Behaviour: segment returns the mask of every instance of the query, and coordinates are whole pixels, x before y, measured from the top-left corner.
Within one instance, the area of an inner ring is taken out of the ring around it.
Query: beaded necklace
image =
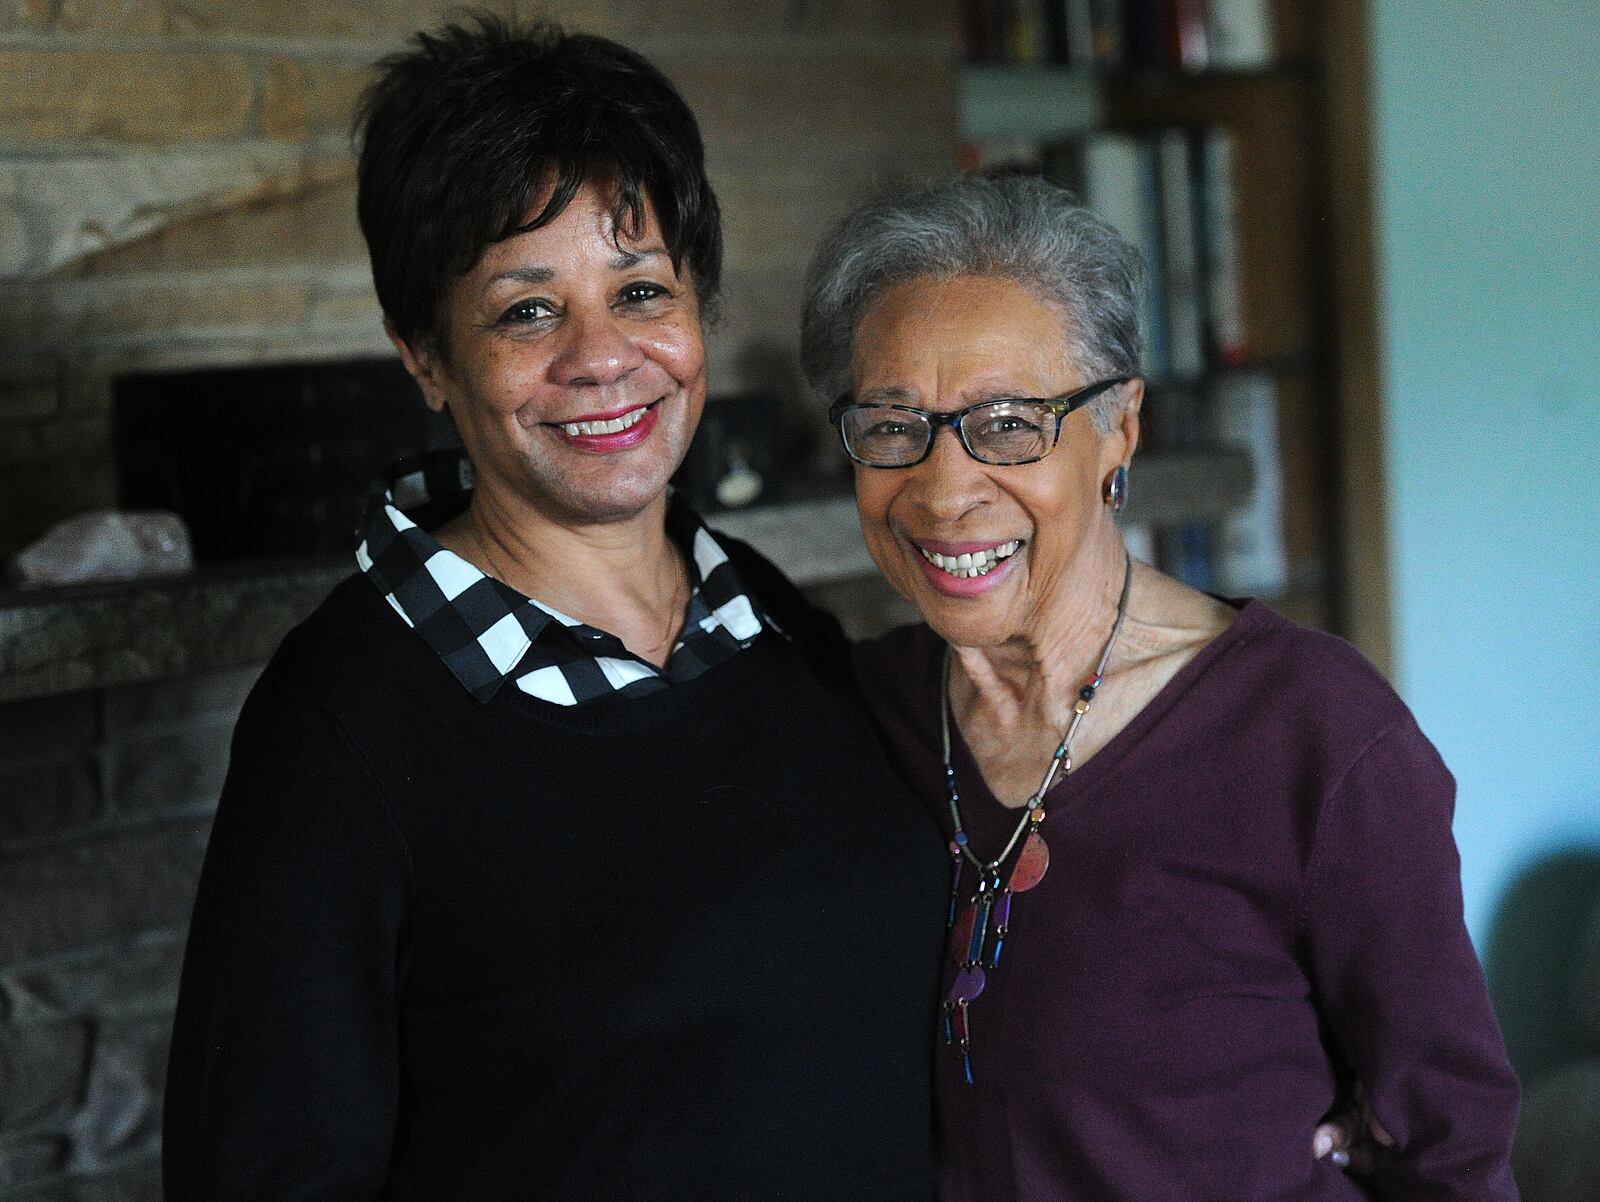
[[[985,990],[986,970],[997,968],[1010,925],[1013,896],[1039,885],[1049,866],[1049,851],[1041,829],[1046,814],[1044,796],[1058,775],[1072,772],[1071,742],[1092,704],[1125,619],[1132,580],[1131,556],[1125,562],[1124,579],[1115,622],[1093,674],[1081,685],[1070,722],[1051,758],[1039,786],[1028,799],[1015,829],[997,858],[985,862],[972,849],[960,815],[958,791],[951,759],[950,716],[950,650],[946,645],[941,693],[941,720],[944,770],[954,834],[949,846],[952,858],[952,883],[947,922],[950,952],[958,971],[942,1008],[946,1044],[959,1048],[965,1080],[972,1085],[969,1006]],[[964,867],[969,861],[977,871],[977,888],[963,910],[961,904]],[[1000,868],[1021,842],[1022,848],[1003,883]],[[991,918],[993,922],[993,941],[988,941]]]

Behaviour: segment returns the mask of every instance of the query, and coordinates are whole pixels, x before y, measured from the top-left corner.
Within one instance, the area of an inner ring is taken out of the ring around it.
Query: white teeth
[[[956,578],[969,579],[987,574],[1002,561],[1014,554],[1020,546],[1020,541],[1014,540],[977,552],[965,553],[955,556],[947,556],[918,547],[919,552],[932,564]]]
[[[644,406],[613,419],[603,421],[570,423],[562,425],[562,431],[569,436],[614,434],[628,429],[644,418],[649,406]]]

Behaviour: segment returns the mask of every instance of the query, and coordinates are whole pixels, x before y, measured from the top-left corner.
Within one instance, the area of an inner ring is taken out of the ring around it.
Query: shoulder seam
[[[1311,848],[1301,880],[1297,898],[1295,924],[1297,933],[1303,933],[1309,913],[1309,899],[1313,884],[1319,872],[1323,845],[1321,835],[1324,817],[1342,792],[1351,773],[1360,765],[1373,749],[1386,740],[1408,721],[1408,716],[1402,715],[1383,726],[1364,741],[1332,785],[1318,797],[1316,816],[1311,836]]]
[[[332,724],[359,759],[362,769],[371,783],[377,800],[399,843],[405,868],[407,900],[414,912],[416,897],[415,870],[413,856],[403,828],[398,820],[393,799],[383,784],[367,752],[355,738],[342,718],[324,704],[292,689],[278,685],[268,687],[285,698],[295,702],[320,715]]]

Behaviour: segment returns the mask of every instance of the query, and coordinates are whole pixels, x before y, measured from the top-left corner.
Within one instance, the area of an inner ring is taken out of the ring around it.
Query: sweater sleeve
[[[1325,803],[1320,817],[1307,885],[1305,923],[1315,987],[1336,1039],[1368,1092],[1374,1114],[1396,1142],[1380,1156],[1373,1183],[1378,1197],[1415,1202],[1517,1199],[1508,1161],[1519,1093],[1490,1004],[1482,972],[1464,927],[1457,852],[1451,832],[1455,783],[1432,746],[1407,716],[1370,743]]]
[[[164,1178],[168,1202],[265,1202],[374,1199],[382,1192],[389,1165],[398,1105],[397,990],[407,879],[405,850],[380,791],[360,754],[333,718],[308,704],[259,687],[241,716],[201,878],[186,954],[170,1058],[164,1129]]]

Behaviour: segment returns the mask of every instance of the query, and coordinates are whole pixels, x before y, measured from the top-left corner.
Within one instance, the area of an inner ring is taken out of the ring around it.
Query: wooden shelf
[[[281,561],[203,570],[190,576],[121,583],[0,590],[0,702],[245,666],[266,661],[279,642],[355,566],[349,558]],[[751,543],[799,584],[813,588],[871,577],[876,570],[863,542],[852,498],[834,495],[763,508],[709,515],[709,526]],[[1137,488],[1133,520],[1159,522],[1181,513],[1197,521],[1222,515],[1248,495],[1251,478],[1247,456],[1229,451],[1140,455],[1135,461]]]

